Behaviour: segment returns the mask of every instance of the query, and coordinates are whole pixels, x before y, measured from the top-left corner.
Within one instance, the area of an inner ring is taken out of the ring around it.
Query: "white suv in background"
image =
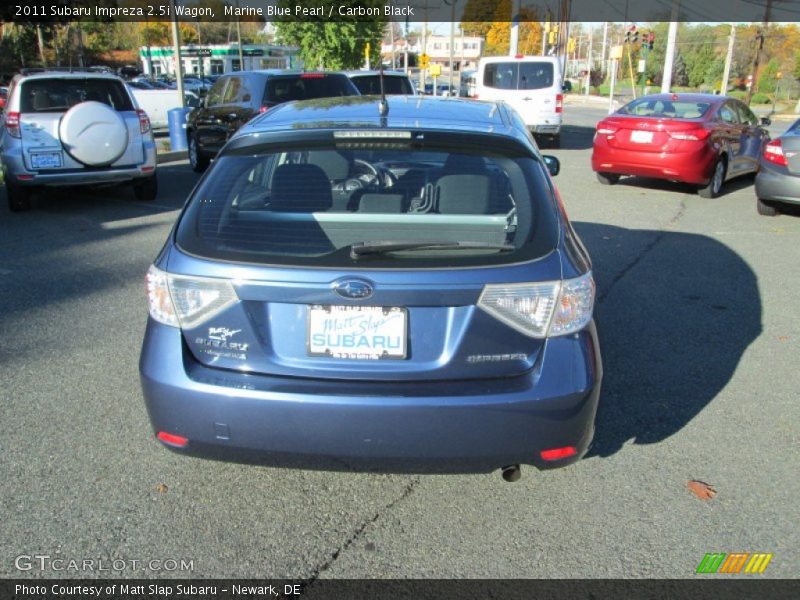
[[[112,74],[77,70],[28,69],[15,76],[11,83],[0,132],[0,159],[2,163],[9,210],[20,211],[29,209],[31,192],[42,186],[66,186],[131,182],[136,197],[141,200],[154,200],[157,194],[156,148],[147,114],[138,108],[135,100],[122,79]]]

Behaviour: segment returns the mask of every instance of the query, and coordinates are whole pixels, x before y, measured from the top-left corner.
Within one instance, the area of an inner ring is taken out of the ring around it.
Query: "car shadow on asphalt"
[[[610,189],[616,186],[634,187],[644,190],[664,191],[671,192],[695,194],[698,188],[697,185],[690,184],[674,181],[664,180],[634,176],[624,176],[613,186],[609,186]],[[753,202],[755,207],[755,197],[754,182],[755,174],[750,174],[739,176],[725,182],[717,199],[709,200],[714,201],[734,192],[748,188],[752,188]]]
[[[595,131],[594,127],[589,127],[573,125],[564,125],[561,130],[560,141],[560,146],[556,148],[551,144],[547,138],[537,139],[537,143],[543,152],[551,149],[570,150],[584,150],[592,148]]]
[[[706,236],[666,231],[636,230],[579,221],[574,225],[592,256],[598,292],[595,312],[604,366],[604,377],[593,446],[588,456],[608,457],[619,451],[626,443],[643,444],[659,443],[680,431],[711,403],[732,378],[746,350],[762,331],[762,308],[756,274],[738,254],[720,242]]]

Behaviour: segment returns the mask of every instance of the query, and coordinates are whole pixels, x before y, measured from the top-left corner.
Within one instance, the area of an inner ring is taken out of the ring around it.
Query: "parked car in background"
[[[288,101],[341,96],[359,96],[359,91],[345,74],[329,72],[305,72],[278,70],[233,72],[220,77],[210,90],[201,106],[190,114],[187,124],[188,158],[194,170],[200,173],[208,167],[209,162],[236,131],[257,114]]]
[[[332,457],[355,469],[362,459],[393,467],[488,471],[501,467],[505,480],[518,479],[520,463],[547,469],[572,464],[587,452],[592,438],[603,371],[593,313],[595,290],[590,259],[566,216],[551,178],[559,172],[558,159],[541,155],[520,117],[504,104],[390,96],[384,113],[375,97],[329,98],[283,104],[252,120],[235,134],[186,203],[173,232],[146,275],[149,317],[139,362],[143,393],[157,440],[180,453],[234,458],[262,454],[294,464]]]
[[[150,201],[157,196],[156,149],[148,115],[138,107],[129,88],[122,79],[111,73],[76,70],[62,71],[36,69],[29,72],[24,70],[13,78],[0,134],[0,157],[3,165],[8,206],[13,211],[29,209],[31,192],[43,186],[61,187],[66,186],[130,182],[137,198]]]
[[[135,88],[131,90],[139,108],[145,111],[149,118],[153,129],[163,129],[168,127],[168,112],[172,109],[181,107],[177,90],[171,89],[139,89]],[[201,105],[201,98],[196,94],[190,91],[184,91],[185,107],[196,108]]]
[[[560,132],[563,114],[563,96],[560,58],[548,56],[517,56],[485,57],[480,59],[476,79],[474,98],[481,100],[504,101],[519,113],[531,132],[538,136],[545,136],[555,148],[560,145]]]
[[[634,100],[598,122],[593,146],[592,167],[602,184],[615,184],[623,174],[676,181],[697,185],[700,196],[711,198],[718,197],[724,182],[732,178],[757,171],[763,147],[770,135],[761,125],[769,125],[769,119],[759,120],[745,104],[733,98],[707,94],[654,94]]]
[[[0,110],[4,109],[5,106],[7,101],[8,95],[8,87],[2,86],[4,87],[0,87]]]
[[[776,216],[784,205],[800,205],[800,120],[797,120],[779,137],[766,143],[760,157],[760,168],[755,180],[755,186],[758,213],[765,216]]]
[[[459,94],[461,97],[474,98],[476,95],[476,83],[477,71],[463,71],[461,73]]]
[[[355,85],[361,95],[381,95],[381,86],[380,82],[381,76],[379,71],[347,71],[345,73]],[[415,95],[416,91],[406,73],[394,71],[383,71],[384,91],[385,95]]]

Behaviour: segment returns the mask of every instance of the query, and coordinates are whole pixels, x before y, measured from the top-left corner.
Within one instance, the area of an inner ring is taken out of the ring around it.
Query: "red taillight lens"
[[[552,461],[567,458],[576,455],[577,452],[575,447],[569,446],[546,450],[540,452],[541,457],[543,460]]]
[[[326,74],[322,73],[304,73],[300,75],[301,80],[302,79],[317,79],[324,78]]]
[[[701,141],[707,139],[711,133],[710,129],[700,128],[695,129],[682,131],[675,131],[669,132],[670,137],[673,139],[688,141]]]
[[[7,112],[4,125],[8,134],[13,137],[17,138],[21,138],[20,121],[20,112]]]
[[[764,159],[771,163],[781,166],[788,166],[788,162],[782,148],[781,139],[775,139],[767,143],[764,148],[763,153]]]
[[[157,434],[157,438],[164,443],[173,446],[182,448],[187,446],[189,439],[182,436],[161,431]]]
[[[607,135],[612,135],[616,133],[619,129],[619,127],[601,122],[597,126],[597,130],[596,130],[598,134]]]
[[[264,113],[266,112],[277,105],[278,104],[274,103],[265,102],[259,109],[259,113]]]
[[[561,94],[557,94],[556,97],[556,101],[555,112],[560,114],[563,110],[563,95]]]
[[[140,132],[143,134],[150,132],[151,124],[148,115],[142,110],[138,108],[137,113],[139,120],[140,128]]]

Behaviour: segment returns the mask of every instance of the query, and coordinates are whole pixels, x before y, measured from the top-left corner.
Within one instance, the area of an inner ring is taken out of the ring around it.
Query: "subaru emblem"
[[[335,293],[344,298],[359,300],[369,298],[373,293],[373,288],[371,284],[363,280],[348,278],[335,282],[333,286]]]

